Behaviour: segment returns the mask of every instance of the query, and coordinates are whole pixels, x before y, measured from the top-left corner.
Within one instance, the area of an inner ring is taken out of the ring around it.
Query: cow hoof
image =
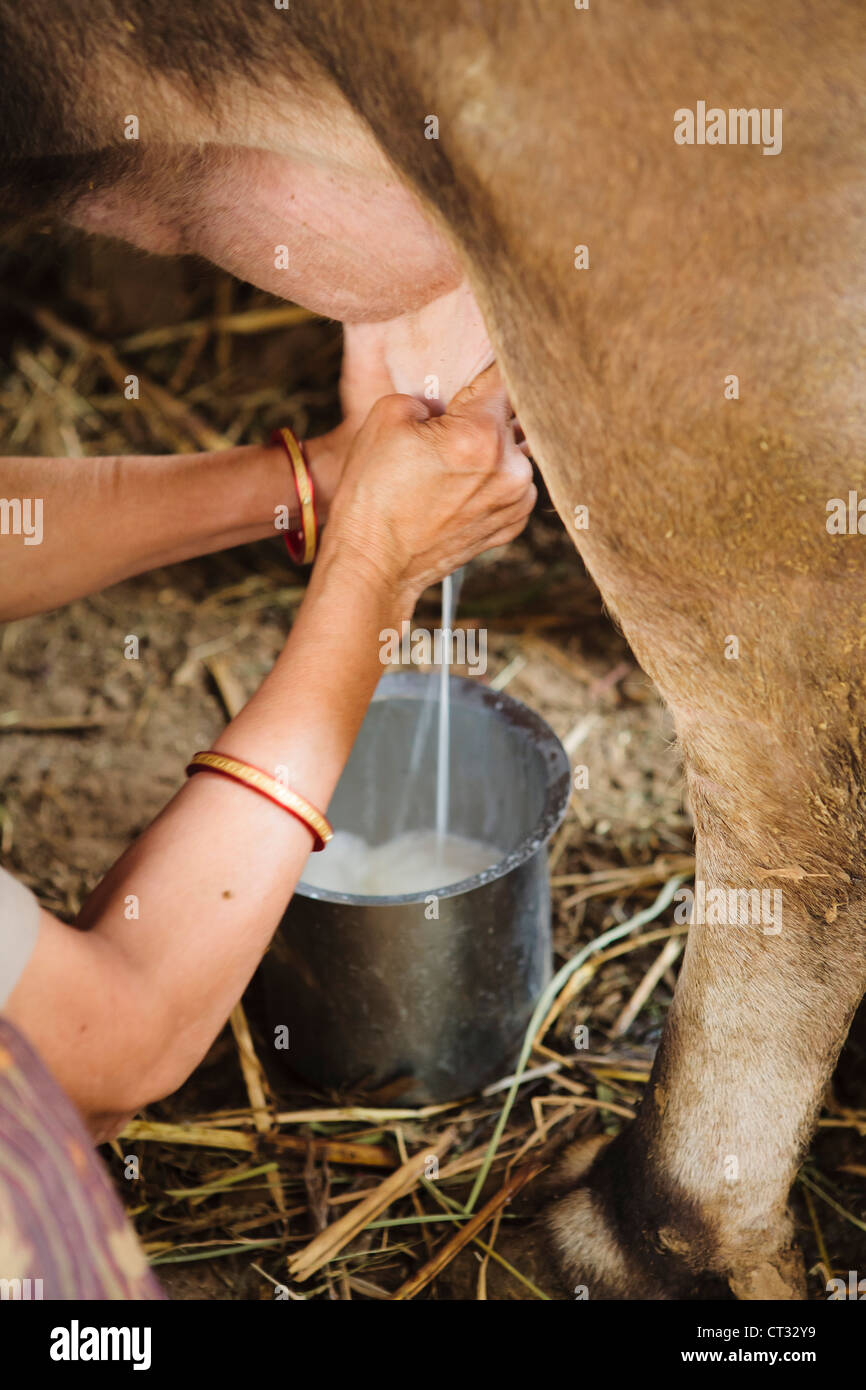
[[[605,1173],[604,1153],[610,1141],[607,1136],[594,1136],[570,1146],[549,1184],[551,1191],[563,1193],[547,1207],[544,1218],[553,1257],[572,1298],[582,1299],[644,1300],[801,1299],[806,1297],[803,1262],[786,1223],[772,1255],[755,1252],[696,1254],[696,1247],[679,1237],[674,1227],[656,1223],[651,1231],[630,1215],[627,1221],[617,1221],[613,1206],[611,1185]]]
[[[748,1263],[729,1274],[728,1283],[735,1297],[740,1300],[773,1300],[794,1301],[807,1299],[805,1270],[802,1254],[796,1243],[792,1241],[775,1259]]]

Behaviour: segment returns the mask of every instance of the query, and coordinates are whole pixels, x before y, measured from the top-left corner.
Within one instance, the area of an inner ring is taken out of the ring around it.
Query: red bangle
[[[315,503],[315,495],[312,477],[300,442],[294,432],[284,427],[275,430],[271,437],[271,444],[282,444],[290,460],[300,511],[300,527],[285,531],[285,543],[291,559],[298,565],[308,565],[313,562],[317,548],[319,526]]]
[[[187,777],[202,771],[210,771],[224,776],[255,791],[275,803],[305,825],[313,837],[313,851],[322,851],[334,834],[329,821],[320,811],[299,794],[261,770],[245,762],[211,750],[197,752],[186,767]]]

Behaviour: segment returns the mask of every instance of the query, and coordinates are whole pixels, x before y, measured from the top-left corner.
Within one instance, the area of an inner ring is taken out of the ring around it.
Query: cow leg
[[[759,924],[693,925],[678,987],[644,1099],[636,1120],[598,1155],[578,1148],[567,1158],[562,1176],[578,1182],[575,1190],[551,1208],[548,1225],[570,1285],[584,1284],[592,1297],[692,1297],[714,1293],[713,1275],[742,1298],[792,1298],[802,1293],[802,1272],[793,1245],[787,1198],[830,1073],[865,985],[863,881],[827,855],[829,836],[806,835],[785,815],[784,799],[799,797],[830,825],[837,814],[845,817],[839,783],[827,770],[800,776],[791,763],[812,742],[802,729],[748,729],[747,736],[728,726],[716,729],[717,745],[706,729],[682,732],[697,830],[697,877],[708,889],[772,885],[778,920]],[[762,801],[770,780],[754,771],[773,768],[775,805]]]
[[[596,436],[599,463],[550,473],[557,506],[567,519],[576,502],[588,504],[589,530],[574,533],[612,611],[673,712],[696,826],[696,881],[703,886],[704,920],[692,926],[678,987],[648,1089],[635,1122],[602,1151],[572,1155],[573,1192],[552,1208],[549,1227],[571,1286],[585,1285],[592,1297],[712,1297],[723,1285],[740,1297],[796,1297],[803,1291],[786,1201],[823,1093],[866,982],[866,795],[864,789],[866,706],[866,558],[860,533],[829,534],[828,501],[866,496],[863,425],[848,367],[863,333],[831,292],[824,295],[825,318],[795,347],[798,325],[780,283],[761,291],[753,280],[744,288],[762,322],[753,351],[768,354],[756,401],[726,426],[713,416],[671,433],[649,427],[627,455]],[[770,895],[762,921],[739,922],[740,906],[713,914],[718,890]],[[852,224],[843,219],[830,239],[862,278],[862,258],[847,258]],[[532,440],[537,418],[517,395],[518,410]],[[615,393],[603,411],[617,434]],[[779,291],[775,312],[762,298]]]
[[[714,889],[779,893],[782,919],[749,924],[709,919],[692,927],[678,988],[647,1093],[635,1122],[600,1153],[573,1155],[573,1192],[551,1209],[550,1227],[571,1287],[585,1284],[591,1296],[658,1297],[712,1296],[723,1285],[741,1297],[797,1297],[802,1290],[787,1211],[787,1195],[850,1020],[866,986],[866,797],[864,793],[866,558],[860,533],[829,534],[827,502],[865,496],[864,425],[849,364],[862,350],[862,329],[830,289],[817,293],[825,311],[809,324],[793,309],[784,282],[798,275],[792,265],[761,288],[757,276],[743,276],[742,294],[755,313],[754,342],[737,353],[756,389],[756,399],[727,420],[709,402],[701,419],[673,408],[674,427],[648,422],[636,438],[623,439],[622,402],[636,399],[633,385],[618,365],[610,373],[617,386],[589,399],[576,458],[565,464],[533,390],[512,393],[530,441],[537,431],[555,460],[545,471],[559,510],[569,522],[577,503],[588,507],[589,526],[573,533],[615,617],[673,712],[696,826],[697,872],[708,908]],[[863,258],[851,252],[854,222],[843,213],[827,240],[861,283]],[[676,336],[667,335],[661,355],[679,356],[695,304],[683,296]],[[702,320],[722,364],[724,329],[711,309]],[[683,360],[685,393],[696,380]]]

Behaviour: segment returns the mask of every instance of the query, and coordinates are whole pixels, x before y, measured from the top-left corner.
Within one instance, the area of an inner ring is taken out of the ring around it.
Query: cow
[[[432,375],[445,399],[495,356],[551,498],[612,614],[673,714],[695,826],[698,881],[706,897],[779,890],[780,931],[697,915],[650,1080],[636,1118],[615,1137],[585,1140],[567,1154],[546,1223],[564,1278],[598,1298],[802,1298],[805,1285],[787,1198],[866,978],[864,911],[866,634],[864,353],[866,82],[861,6],[840,0],[770,9],[750,0],[622,0],[616,7],[592,0],[270,0],[89,0],[87,7],[0,0],[0,206],[7,221],[55,216],[160,253],[196,252],[255,284],[345,322],[344,412],[350,421],[388,389],[420,394]]]

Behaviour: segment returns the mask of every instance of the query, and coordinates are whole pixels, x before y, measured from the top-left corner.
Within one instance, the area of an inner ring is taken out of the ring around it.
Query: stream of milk
[[[325,850],[307,860],[302,882],[311,886],[355,895],[388,896],[442,888],[487,869],[501,859],[504,851],[483,842],[449,833],[450,805],[450,674],[451,634],[464,573],[462,568],[442,581],[442,658],[438,682],[430,677],[431,692],[438,689],[438,720],[436,759],[435,828],[401,832],[382,844],[371,848],[361,836],[338,829]],[[410,798],[417,795],[416,784],[421,758],[431,731],[432,714],[437,702],[430,695],[421,704],[396,825],[405,824]]]
[[[444,837],[448,830],[450,802],[450,689],[451,635],[464,573],[462,568],[443,579],[441,602],[442,658],[440,666],[436,801],[436,830],[439,836]]]

